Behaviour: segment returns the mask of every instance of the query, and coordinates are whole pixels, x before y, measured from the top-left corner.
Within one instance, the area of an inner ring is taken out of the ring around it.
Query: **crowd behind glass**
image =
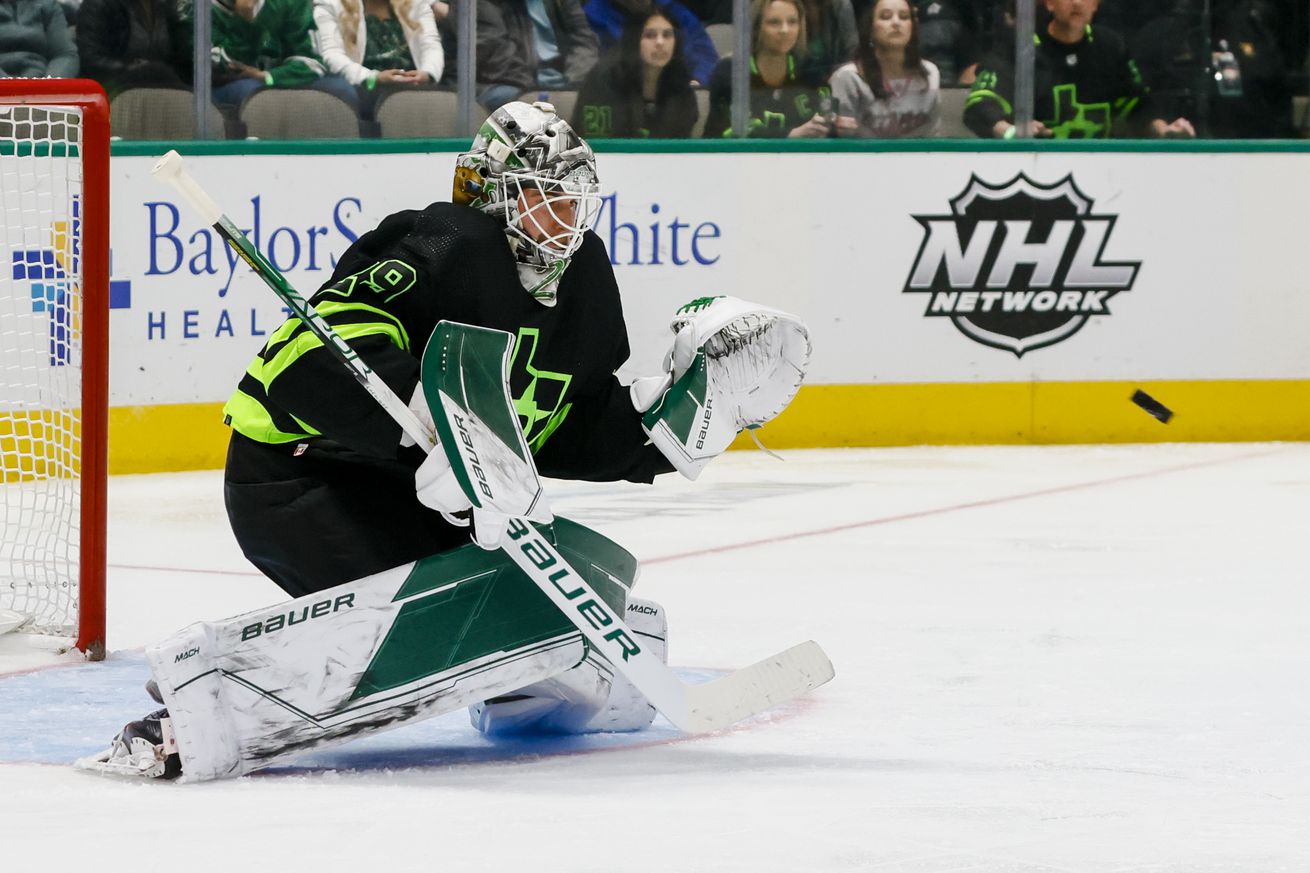
[[[1280,138],[1302,135],[1310,2],[1298,0],[1036,0],[1031,78],[1034,90],[1031,122],[1016,128],[1015,0],[751,0],[748,6],[749,100],[745,130],[733,129],[733,0],[476,0],[475,98],[483,114],[512,99],[550,99],[584,136],[635,138],[887,138],[943,136]],[[242,107],[262,90],[323,92],[353,111],[362,136],[379,136],[378,109],[394,93],[453,92],[458,79],[456,12],[460,0],[212,0],[211,99],[223,116],[219,136],[243,137]],[[189,89],[194,79],[193,0],[0,0],[0,77],[87,77],[101,82],[112,100],[135,88]]]

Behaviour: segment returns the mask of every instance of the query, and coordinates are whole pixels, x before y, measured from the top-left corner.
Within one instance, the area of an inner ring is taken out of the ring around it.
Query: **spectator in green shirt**
[[[311,4],[306,0],[214,0],[212,23],[213,45],[213,98],[221,110],[234,115],[251,95],[266,87],[289,88],[313,88],[338,96],[358,111],[358,100],[354,87],[338,76],[327,76],[323,63],[316,57],[312,39],[314,24]]]

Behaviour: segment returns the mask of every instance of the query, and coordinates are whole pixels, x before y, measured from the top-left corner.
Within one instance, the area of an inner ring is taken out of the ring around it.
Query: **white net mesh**
[[[71,634],[77,623],[80,516],[82,325],[81,321],[82,121],[80,109],[69,107],[0,106],[0,205],[5,263],[0,265],[0,606],[31,617],[24,630],[45,633]]]

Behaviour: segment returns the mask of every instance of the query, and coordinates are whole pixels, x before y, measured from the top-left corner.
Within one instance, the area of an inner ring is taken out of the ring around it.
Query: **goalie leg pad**
[[[531,733],[572,734],[605,731],[633,731],[649,727],[657,712],[624,675],[616,672],[608,662],[589,650],[583,661],[565,673],[469,707],[470,719],[474,727],[486,734],[504,736]],[[653,602],[629,597],[624,621],[667,664],[667,623],[663,607]]]
[[[559,675],[582,662],[587,652],[577,629],[502,552],[487,552],[471,544],[347,584],[221,622],[195,624],[147,650],[147,658],[172,719],[185,782],[239,776],[305,752],[457,709]],[[541,532],[587,570],[588,580],[613,610],[621,608],[636,570],[635,558],[600,535],[564,518]]]

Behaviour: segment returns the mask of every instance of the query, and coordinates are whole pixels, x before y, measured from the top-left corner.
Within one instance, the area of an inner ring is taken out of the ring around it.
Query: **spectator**
[[[685,4],[697,17],[703,26],[720,23],[732,23],[733,17],[733,0],[686,0]]]
[[[601,137],[688,138],[698,117],[698,109],[683,51],[683,33],[674,19],[660,11],[629,20],[616,46],[588,77],[579,94],[572,127],[585,138]]]
[[[938,125],[940,80],[937,67],[920,56],[919,27],[915,11],[908,0],[876,0],[873,6],[861,15],[856,60],[839,68],[831,78],[832,96],[836,113],[849,119],[846,126],[853,135],[872,138],[920,137],[933,135]]]
[[[192,27],[181,19],[176,0],[85,0],[80,8],[76,39],[81,61],[81,74],[100,82],[110,99],[131,87],[188,88],[192,77]]]
[[[325,68],[315,56],[312,35],[314,28],[312,9],[309,0],[214,0],[212,22],[214,103],[233,116],[246,99],[263,88],[312,88],[334,94],[358,110],[358,98],[353,86],[338,76],[324,76]]]
[[[443,83],[454,84],[457,78],[458,45],[456,32],[458,27],[457,10],[454,0],[434,0],[431,4],[434,20],[443,45],[443,56],[450,61],[444,68]]]
[[[974,73],[973,68],[977,61],[978,44],[981,29],[976,10],[977,0],[915,0],[914,5],[917,14],[916,33],[924,59],[932,62],[939,69],[941,82],[971,84]]]
[[[479,80],[477,99],[489,112],[530,91],[578,88],[596,64],[599,56],[598,40],[588,23],[579,0],[477,0],[477,72]]]
[[[1279,138],[1295,136],[1291,116],[1291,96],[1277,28],[1270,19],[1270,8],[1259,0],[1242,0],[1208,19],[1199,0],[1176,0],[1163,15],[1141,28],[1133,41],[1134,54],[1157,103],[1175,113],[1195,119],[1202,135],[1223,138]]]
[[[1173,5],[1171,0],[1118,0],[1118,2],[1105,3],[1105,8],[1098,12],[1102,28],[1111,29],[1131,44],[1137,32],[1148,22],[1167,12],[1169,6]]]
[[[976,65],[982,55],[983,44],[986,40],[987,22],[995,13],[994,7],[1004,5],[995,0],[910,0],[916,14],[916,24],[922,57],[938,67],[941,81],[947,83],[971,84]],[[857,23],[863,14],[873,6],[872,0],[852,0]]]
[[[832,112],[828,88],[814,79],[812,69],[805,65],[806,25],[801,0],[752,0],[752,54],[750,58],[749,138],[825,138],[835,135],[836,119]],[[706,138],[731,137],[731,58],[724,58],[716,67],[710,81],[710,107],[704,132]]]
[[[1040,137],[1071,138],[1103,138],[1112,135],[1131,135],[1140,129],[1155,137],[1191,137],[1196,134],[1189,120],[1181,117],[1169,122],[1155,116],[1149,94],[1120,36],[1100,27],[1093,32],[1092,23],[1099,0],[1044,0],[1051,19],[1036,38],[1034,109],[1029,135]],[[1013,60],[1004,50],[1000,50],[981,68],[966,103],[964,123],[980,137],[1011,138],[1016,135],[1013,116]]]
[[[0,4],[0,78],[77,77],[79,70],[79,58],[62,9],[54,0],[3,0]]]
[[[825,82],[837,67],[851,60],[854,56],[857,43],[856,25],[851,0],[802,0],[806,30],[805,59],[810,68],[810,74]]]
[[[387,93],[435,84],[441,80],[444,69],[444,51],[429,0],[314,0],[313,17],[316,28],[314,43],[330,74],[339,76],[358,90],[361,117],[372,118],[374,108]]]
[[[697,15],[677,0],[587,0],[583,8],[591,27],[597,33],[601,50],[606,53],[618,42],[629,20],[657,10],[663,13],[667,20],[676,24],[680,28],[679,50],[685,57],[692,79],[697,85],[707,83],[718,58],[714,45]]]
[[[1310,44],[1310,5],[1303,0],[1258,0],[1251,5],[1257,7],[1257,14],[1275,35],[1281,56],[1287,64],[1289,73],[1295,74],[1305,69],[1302,65],[1307,56],[1307,49]],[[1242,4],[1246,0],[1222,0],[1212,5],[1216,10],[1234,3]]]

